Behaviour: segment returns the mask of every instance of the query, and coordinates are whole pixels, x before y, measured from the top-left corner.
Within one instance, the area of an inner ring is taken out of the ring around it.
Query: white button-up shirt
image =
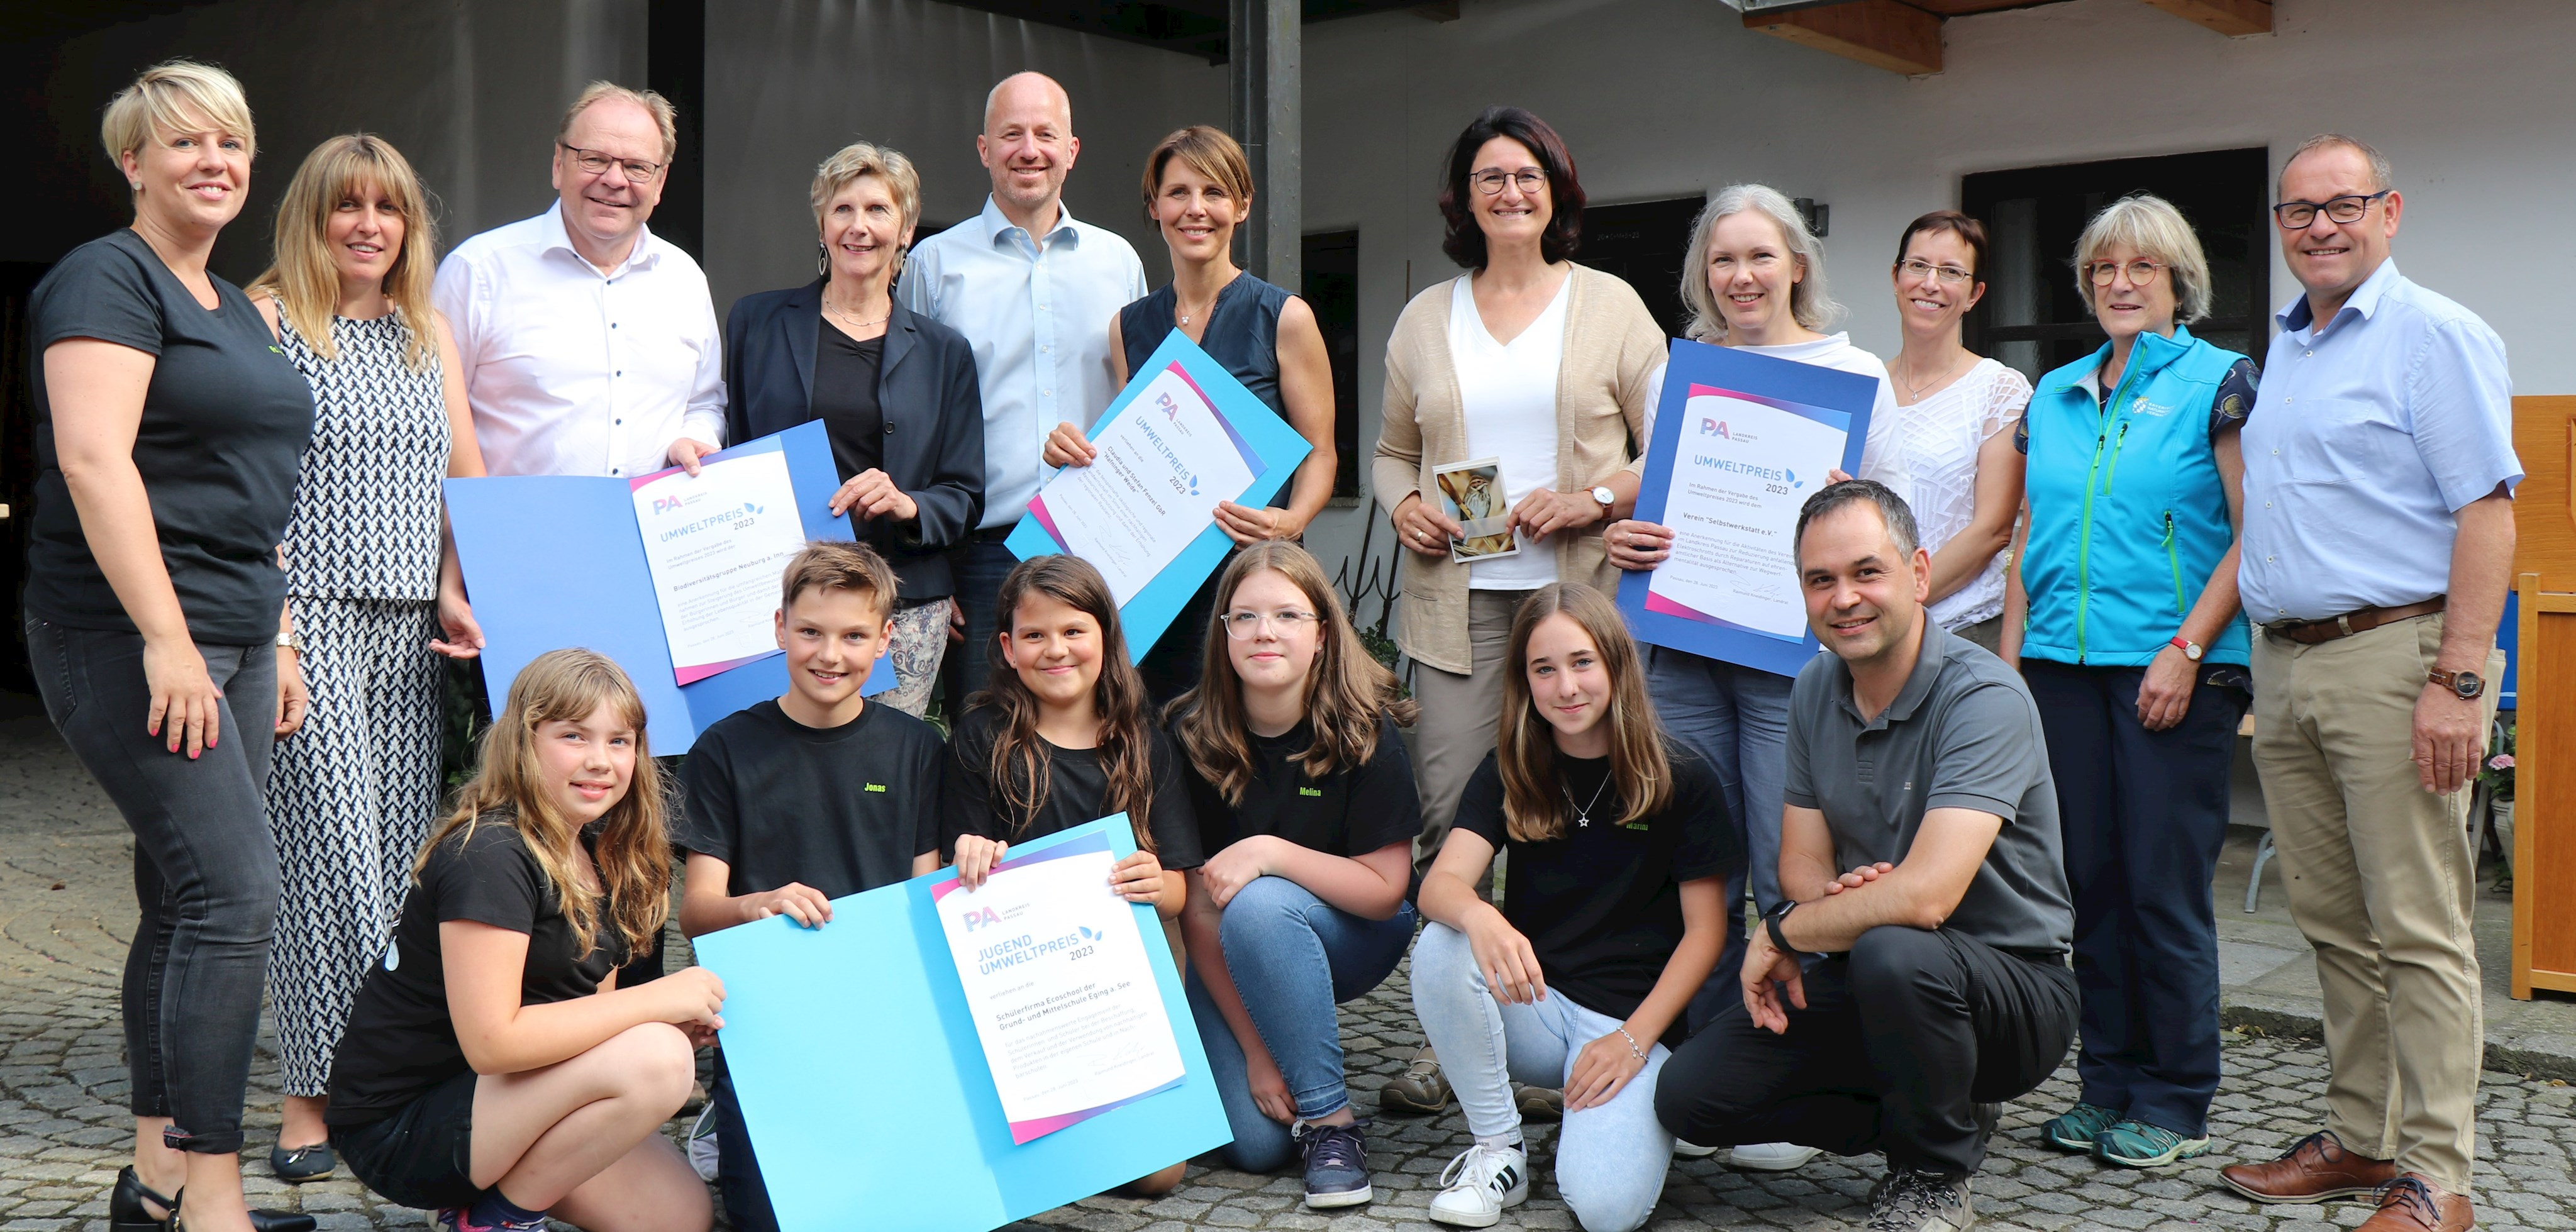
[[[625,263],[603,276],[571,246],[557,205],[539,216],[475,235],[450,252],[438,270],[432,299],[454,331],[478,439],[489,474],[632,476],[664,469],[670,444],[681,436],[721,445],[726,399],[722,378],[721,335],[704,274],[687,254],[642,231]]]
[[[1041,243],[1009,220],[989,197],[980,215],[920,242],[908,257],[897,288],[907,308],[957,329],[971,344],[977,363],[985,424],[985,528],[1010,526],[1022,516],[1045,478],[1042,444],[1058,423],[1070,422],[1089,428],[1115,394],[1107,340],[1114,314],[1149,291],[1140,259],[1126,240],[1109,230],[1075,221],[1064,208]]]

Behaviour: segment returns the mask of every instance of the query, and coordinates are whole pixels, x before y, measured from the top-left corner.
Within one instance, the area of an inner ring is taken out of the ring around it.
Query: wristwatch
[[[1605,521],[1611,516],[1615,503],[1615,493],[1608,486],[1595,486],[1590,491],[1591,498],[1600,505],[1601,516]]]
[[[2196,663],[2202,660],[2205,650],[2200,644],[2193,642],[2182,636],[2175,636],[2170,641],[2170,645],[2183,651],[2188,660]]]
[[[1774,947],[1782,953],[1792,956],[1803,956],[1804,952],[1796,949],[1786,941],[1783,925],[1784,920],[1799,904],[1793,900],[1785,900],[1763,914],[1764,925]]]
[[[2431,670],[2428,674],[2428,682],[2446,687],[2462,700],[2474,700],[2482,696],[2487,683],[2481,675],[2473,671],[2465,670],[2454,672]]]
[[[282,630],[275,636],[275,646],[284,649],[301,650],[300,639],[296,633],[290,630]]]

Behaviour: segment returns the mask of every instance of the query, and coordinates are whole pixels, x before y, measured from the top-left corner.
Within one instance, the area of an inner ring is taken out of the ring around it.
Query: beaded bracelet
[[[1648,1058],[1624,1026],[1613,1028],[1627,1042],[1636,1060],[1644,1061]]]

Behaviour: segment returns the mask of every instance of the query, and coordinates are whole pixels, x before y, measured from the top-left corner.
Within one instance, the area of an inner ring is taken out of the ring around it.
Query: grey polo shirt
[[[1874,719],[1863,720],[1853,702],[1851,673],[1840,658],[1821,653],[1800,672],[1793,690],[1787,736],[1786,800],[1790,805],[1823,811],[1835,842],[1837,869],[1904,860],[1928,810],[1964,807],[2001,816],[2004,823],[1976,877],[1944,927],[2001,949],[2062,952],[2069,948],[2073,921],[2063,862],[2057,799],[2037,709],[2022,679],[1993,654],[1935,626],[1928,626],[1923,652],[1897,699]]]

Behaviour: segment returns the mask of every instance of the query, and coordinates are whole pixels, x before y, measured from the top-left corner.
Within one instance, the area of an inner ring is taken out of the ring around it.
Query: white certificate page
[[[1849,432],[1801,414],[1693,385],[1676,453],[1663,523],[1675,532],[1672,554],[1649,578],[1648,593],[1703,619],[1713,618],[1785,639],[1801,639],[1809,632],[1794,560],[1794,529],[1799,509],[1843,456]]]
[[[1211,524],[1214,506],[1243,494],[1255,475],[1215,409],[1174,366],[1156,375],[1126,410],[1092,441],[1099,453],[1090,465],[1064,468],[1037,497],[1046,518],[1072,554],[1101,570],[1117,603],[1124,606]]]
[[[777,650],[773,626],[783,565],[806,544],[784,452],[773,450],[706,463],[697,477],[678,471],[636,484],[631,494],[672,660],[684,684],[746,659],[762,657]]]
[[[938,912],[1014,1142],[1025,1142],[1178,1082],[1185,1067],[1133,908],[1108,886],[1113,856],[1103,848],[1003,867],[976,890],[957,889],[938,897]]]

